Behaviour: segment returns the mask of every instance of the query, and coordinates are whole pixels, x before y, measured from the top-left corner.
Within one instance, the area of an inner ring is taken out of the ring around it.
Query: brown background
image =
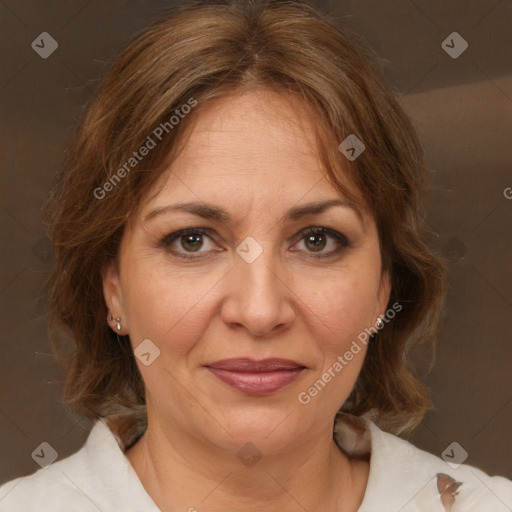
[[[511,363],[512,273],[511,269],[512,201],[505,198],[504,190],[512,185],[512,69],[512,3],[508,0],[405,1],[350,0],[316,2],[342,19],[345,25],[362,35],[386,62],[386,77],[416,125],[427,152],[430,170],[429,221],[436,248],[448,257],[450,289],[439,337],[436,367],[428,379],[436,408],[412,437],[414,444],[439,456],[455,440],[469,453],[468,463],[512,479],[512,412]],[[51,444],[63,458],[77,450],[88,434],[86,429],[72,422],[60,403],[59,370],[50,353],[45,324],[45,304],[40,290],[53,257],[39,220],[40,207],[62,162],[72,131],[107,64],[129,37],[164,12],[171,2],[159,1],[86,0],[63,2],[26,0],[0,1],[0,42],[2,49],[0,76],[0,105],[1,113],[0,230],[3,238],[0,253],[0,482],[38,470],[30,454],[43,440]],[[32,51],[31,42],[43,31],[49,32],[60,46],[47,60]],[[468,50],[454,60],[440,47],[443,40],[455,30],[469,42]]]

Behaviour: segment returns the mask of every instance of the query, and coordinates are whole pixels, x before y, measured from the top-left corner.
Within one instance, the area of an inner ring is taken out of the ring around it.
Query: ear
[[[109,321],[109,324],[116,333],[124,335],[127,334],[127,321],[124,308],[118,265],[114,259],[106,268],[103,273],[103,290],[105,302],[110,313],[114,318],[122,318],[121,324],[122,328],[120,332],[115,327],[117,321]]]

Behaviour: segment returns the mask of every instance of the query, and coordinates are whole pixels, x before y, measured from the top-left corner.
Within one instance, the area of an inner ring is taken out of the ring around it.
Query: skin
[[[347,457],[332,440],[334,416],[352,391],[363,362],[365,348],[306,406],[297,401],[298,394],[308,389],[350,346],[360,332],[376,324],[377,317],[383,314],[389,299],[390,285],[389,274],[381,272],[381,257],[375,220],[364,211],[362,221],[351,207],[339,205],[294,221],[283,220],[288,209],[315,201],[342,197],[328,181],[318,159],[314,137],[315,120],[297,99],[261,89],[231,96],[202,106],[185,147],[126,228],[117,259],[104,274],[104,298],[114,317],[121,317],[122,334],[129,334],[134,348],[148,338],[162,353],[149,367],[137,362],[146,387],[148,428],[145,434],[126,454],[147,491],[161,510],[211,512],[240,509],[251,511],[356,511],[363,498],[370,464]],[[203,366],[207,363],[233,357],[292,359],[307,367],[297,379],[286,387],[269,395],[253,396],[228,386]],[[219,206],[233,218],[231,222],[205,219],[188,212],[166,210],[147,219],[149,213],[175,203],[195,201]],[[264,251],[253,263],[247,263],[235,250],[247,236],[254,238]],[[343,234],[350,244],[345,248],[331,236],[317,235],[311,244],[301,230],[310,226],[327,227]],[[190,227],[211,229],[211,235],[196,236],[189,245],[185,236],[166,246],[160,241],[172,233]],[[250,441],[263,457],[251,467],[242,464],[236,453]],[[358,190],[345,178],[353,191]]]

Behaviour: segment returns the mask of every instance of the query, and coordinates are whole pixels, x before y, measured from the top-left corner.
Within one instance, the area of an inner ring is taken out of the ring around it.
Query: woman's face
[[[183,152],[174,162],[127,229],[122,240],[118,263],[110,268],[104,279],[105,298],[112,314],[121,317],[122,333],[128,334],[136,351],[137,363],[145,384],[149,420],[224,448],[237,450],[246,442],[251,442],[264,452],[277,453],[326,432],[331,435],[334,415],[350,394],[364,360],[365,346],[339,369],[335,364],[353,345],[353,341],[384,312],[389,298],[389,277],[382,274],[378,236],[374,220],[362,211],[362,219],[329,183],[317,159],[312,120],[299,102],[265,90],[236,96],[207,105],[199,115]],[[264,362],[260,368],[250,362],[277,358],[285,361]],[[332,201],[341,203],[314,209],[309,206]],[[316,394],[307,392],[318,380]]]

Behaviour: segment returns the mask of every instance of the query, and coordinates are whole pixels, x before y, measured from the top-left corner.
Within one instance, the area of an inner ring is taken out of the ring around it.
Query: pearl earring
[[[120,324],[121,318],[119,317],[117,317],[115,318],[116,322],[116,326],[115,326],[117,331],[120,331],[121,329],[121,322]],[[110,313],[109,312],[108,319],[111,323],[114,319],[113,315]]]

